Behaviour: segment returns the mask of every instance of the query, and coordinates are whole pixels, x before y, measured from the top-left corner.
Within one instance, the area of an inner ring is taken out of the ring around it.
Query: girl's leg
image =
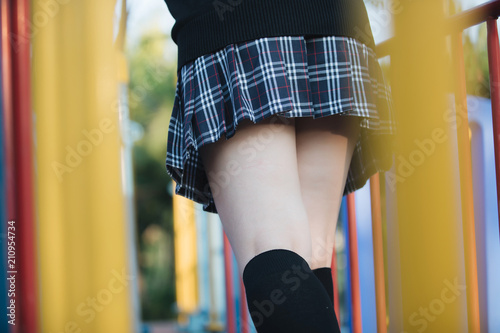
[[[255,125],[250,121],[239,123],[235,136],[228,140],[224,138],[200,148],[200,152],[223,226],[237,259],[240,274],[244,283],[250,315],[259,333],[322,333],[339,332],[332,304],[322,285],[309,266],[311,254],[311,238],[307,213],[303,203],[298,173],[294,119],[272,117]]]
[[[226,234],[237,259],[240,275],[248,261],[257,254],[270,249],[281,248],[293,250],[305,258],[309,262],[311,255],[311,240],[306,211],[302,201],[297,165],[294,119],[287,119],[272,117],[256,124],[246,119],[239,123],[235,135],[227,141],[223,136],[217,142],[203,146],[199,150],[214,197],[215,203]]]
[[[323,285],[333,305],[334,295],[332,273],[330,268],[333,252],[335,233],[343,191],[352,155],[359,133],[359,119],[354,117],[338,116],[332,116],[318,119],[308,118],[296,118],[297,157],[301,190],[310,225],[312,249],[311,267],[313,272]]]
[[[312,249],[311,268],[330,267],[333,251],[335,231],[343,192],[347,175],[355,144],[359,134],[359,118],[351,116],[344,116],[336,115],[317,119],[311,117],[295,118],[296,124],[296,144],[299,174],[302,197],[307,211],[312,241]]]

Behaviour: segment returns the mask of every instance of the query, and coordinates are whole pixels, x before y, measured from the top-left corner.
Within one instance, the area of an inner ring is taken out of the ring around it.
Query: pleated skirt
[[[212,191],[198,150],[201,146],[215,142],[223,137],[228,141],[236,132],[238,123],[245,119],[257,123],[274,115],[287,118],[300,117],[319,118],[334,115],[353,116],[360,117],[360,132],[353,154],[344,190],[344,196],[362,187],[375,172],[386,171],[391,167],[395,131],[394,110],[390,88],[386,83],[374,50],[355,39],[342,36],[323,36],[315,37],[293,36],[280,36],[263,38],[230,45],[216,52],[202,56],[184,65],[178,72],[175,96],[168,132],[166,162],[166,170],[175,183],[175,193],[202,204],[204,211],[217,213]]]

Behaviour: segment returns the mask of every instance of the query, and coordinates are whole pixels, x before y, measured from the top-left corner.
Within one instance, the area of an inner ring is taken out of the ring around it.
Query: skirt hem
[[[186,182],[183,170],[187,169],[186,164],[181,167],[166,163],[166,168],[168,175],[176,182],[175,194],[183,196],[198,203],[203,205],[203,211],[218,214],[210,191],[208,191],[208,182],[204,191],[200,191],[195,187],[190,188],[184,185]],[[268,114],[257,120],[246,117],[242,118],[234,123],[234,130],[228,137],[227,132],[221,130],[214,141],[203,142],[201,145],[193,144],[194,140],[186,146],[184,161],[188,161],[193,154],[199,155],[199,148],[205,145],[217,142],[224,136],[225,140],[229,140],[235,135],[238,124],[243,120],[251,120],[255,125],[274,116],[282,117],[287,119],[312,117],[315,119],[319,119],[334,115],[358,117],[364,120],[368,117],[353,113],[354,110],[350,110],[327,114],[314,118],[314,115],[290,116],[282,115],[292,110],[287,109]],[[383,172],[388,171],[392,166],[386,162],[384,163],[374,163],[367,166],[363,173],[352,178],[350,183],[346,182],[346,185],[344,189],[343,196],[347,195],[365,186],[371,176],[379,172]],[[393,135],[389,134],[385,135],[373,134],[377,133],[377,129],[365,128],[366,131],[374,131],[369,136],[379,135],[384,144],[392,145],[392,140]],[[361,128],[364,123],[362,120],[360,124]],[[387,150],[392,152],[392,149]],[[382,158],[382,161],[387,160]]]
[[[184,66],[178,77],[174,107],[169,127],[166,166],[168,174],[176,183],[175,193],[204,205],[203,211],[217,213],[212,194],[198,150],[202,146],[219,141],[224,136],[227,141],[235,135],[239,123],[246,119],[256,124],[275,115],[282,119],[310,117],[317,119],[333,115],[360,117],[360,135],[356,144],[343,193],[348,194],[364,186],[372,174],[389,170],[392,163],[393,140],[396,130],[392,112],[393,107],[389,87],[385,85],[382,72],[375,53],[367,46],[351,38],[335,36],[308,39],[298,36],[283,36],[263,39],[231,45],[215,53],[201,57]]]

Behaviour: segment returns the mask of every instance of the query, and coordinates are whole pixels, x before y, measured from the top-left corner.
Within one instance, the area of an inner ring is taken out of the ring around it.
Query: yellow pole
[[[390,301],[399,300],[401,318],[390,322],[400,326],[390,327],[389,332],[467,332],[467,294],[465,290],[465,277],[463,263],[462,225],[460,219],[460,199],[457,182],[457,166],[454,161],[453,140],[456,136],[452,129],[447,93],[451,91],[451,75],[446,46],[443,0],[401,0],[395,19],[396,46],[391,57],[391,69],[398,129],[395,174],[390,175],[391,184],[395,186],[397,201],[397,239],[389,239],[388,242],[399,243],[400,260],[396,270],[389,272],[389,279],[400,279],[401,288],[392,294]]]
[[[468,310],[469,325],[468,332],[473,333],[480,333],[479,295],[476,247],[474,207],[473,188],[471,147],[469,135],[470,131],[468,118],[466,84],[464,57],[462,38],[462,33],[452,34],[452,43],[454,60],[454,71],[456,80],[455,97],[455,103],[457,122],[457,134],[458,150],[460,169],[460,180],[462,204],[462,216],[465,258],[467,288]]]
[[[372,235],[373,243],[374,265],[375,288],[376,298],[377,328],[377,333],[387,333],[386,295],[385,288],[384,259],[383,244],[382,217],[380,191],[380,177],[379,172],[370,177],[371,206],[372,216]]]
[[[34,0],[32,16],[33,70],[33,95],[36,120],[36,137],[37,201],[41,298],[40,303],[40,322],[42,332],[132,332],[130,296],[131,285],[137,282],[137,277],[130,275],[128,266],[124,201],[121,179],[120,153],[121,145],[117,105],[117,80],[116,53],[113,44],[114,1],[83,0],[50,2]]]
[[[199,303],[198,279],[197,268],[198,262],[197,255],[195,210],[193,201],[179,195],[173,194],[174,239],[175,265],[176,292],[177,306],[179,314],[178,321],[181,326],[187,324],[189,315],[197,310]],[[175,193],[175,182],[172,181],[173,187],[173,193]]]

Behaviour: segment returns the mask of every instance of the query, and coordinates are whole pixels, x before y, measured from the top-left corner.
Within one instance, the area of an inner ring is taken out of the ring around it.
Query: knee
[[[256,233],[253,241],[252,256],[254,256],[267,250],[274,249],[287,249],[295,252],[301,256],[310,264],[311,262],[313,252],[312,250],[311,233],[307,215],[305,211],[302,214],[298,213],[285,219],[271,222],[266,228]]]

